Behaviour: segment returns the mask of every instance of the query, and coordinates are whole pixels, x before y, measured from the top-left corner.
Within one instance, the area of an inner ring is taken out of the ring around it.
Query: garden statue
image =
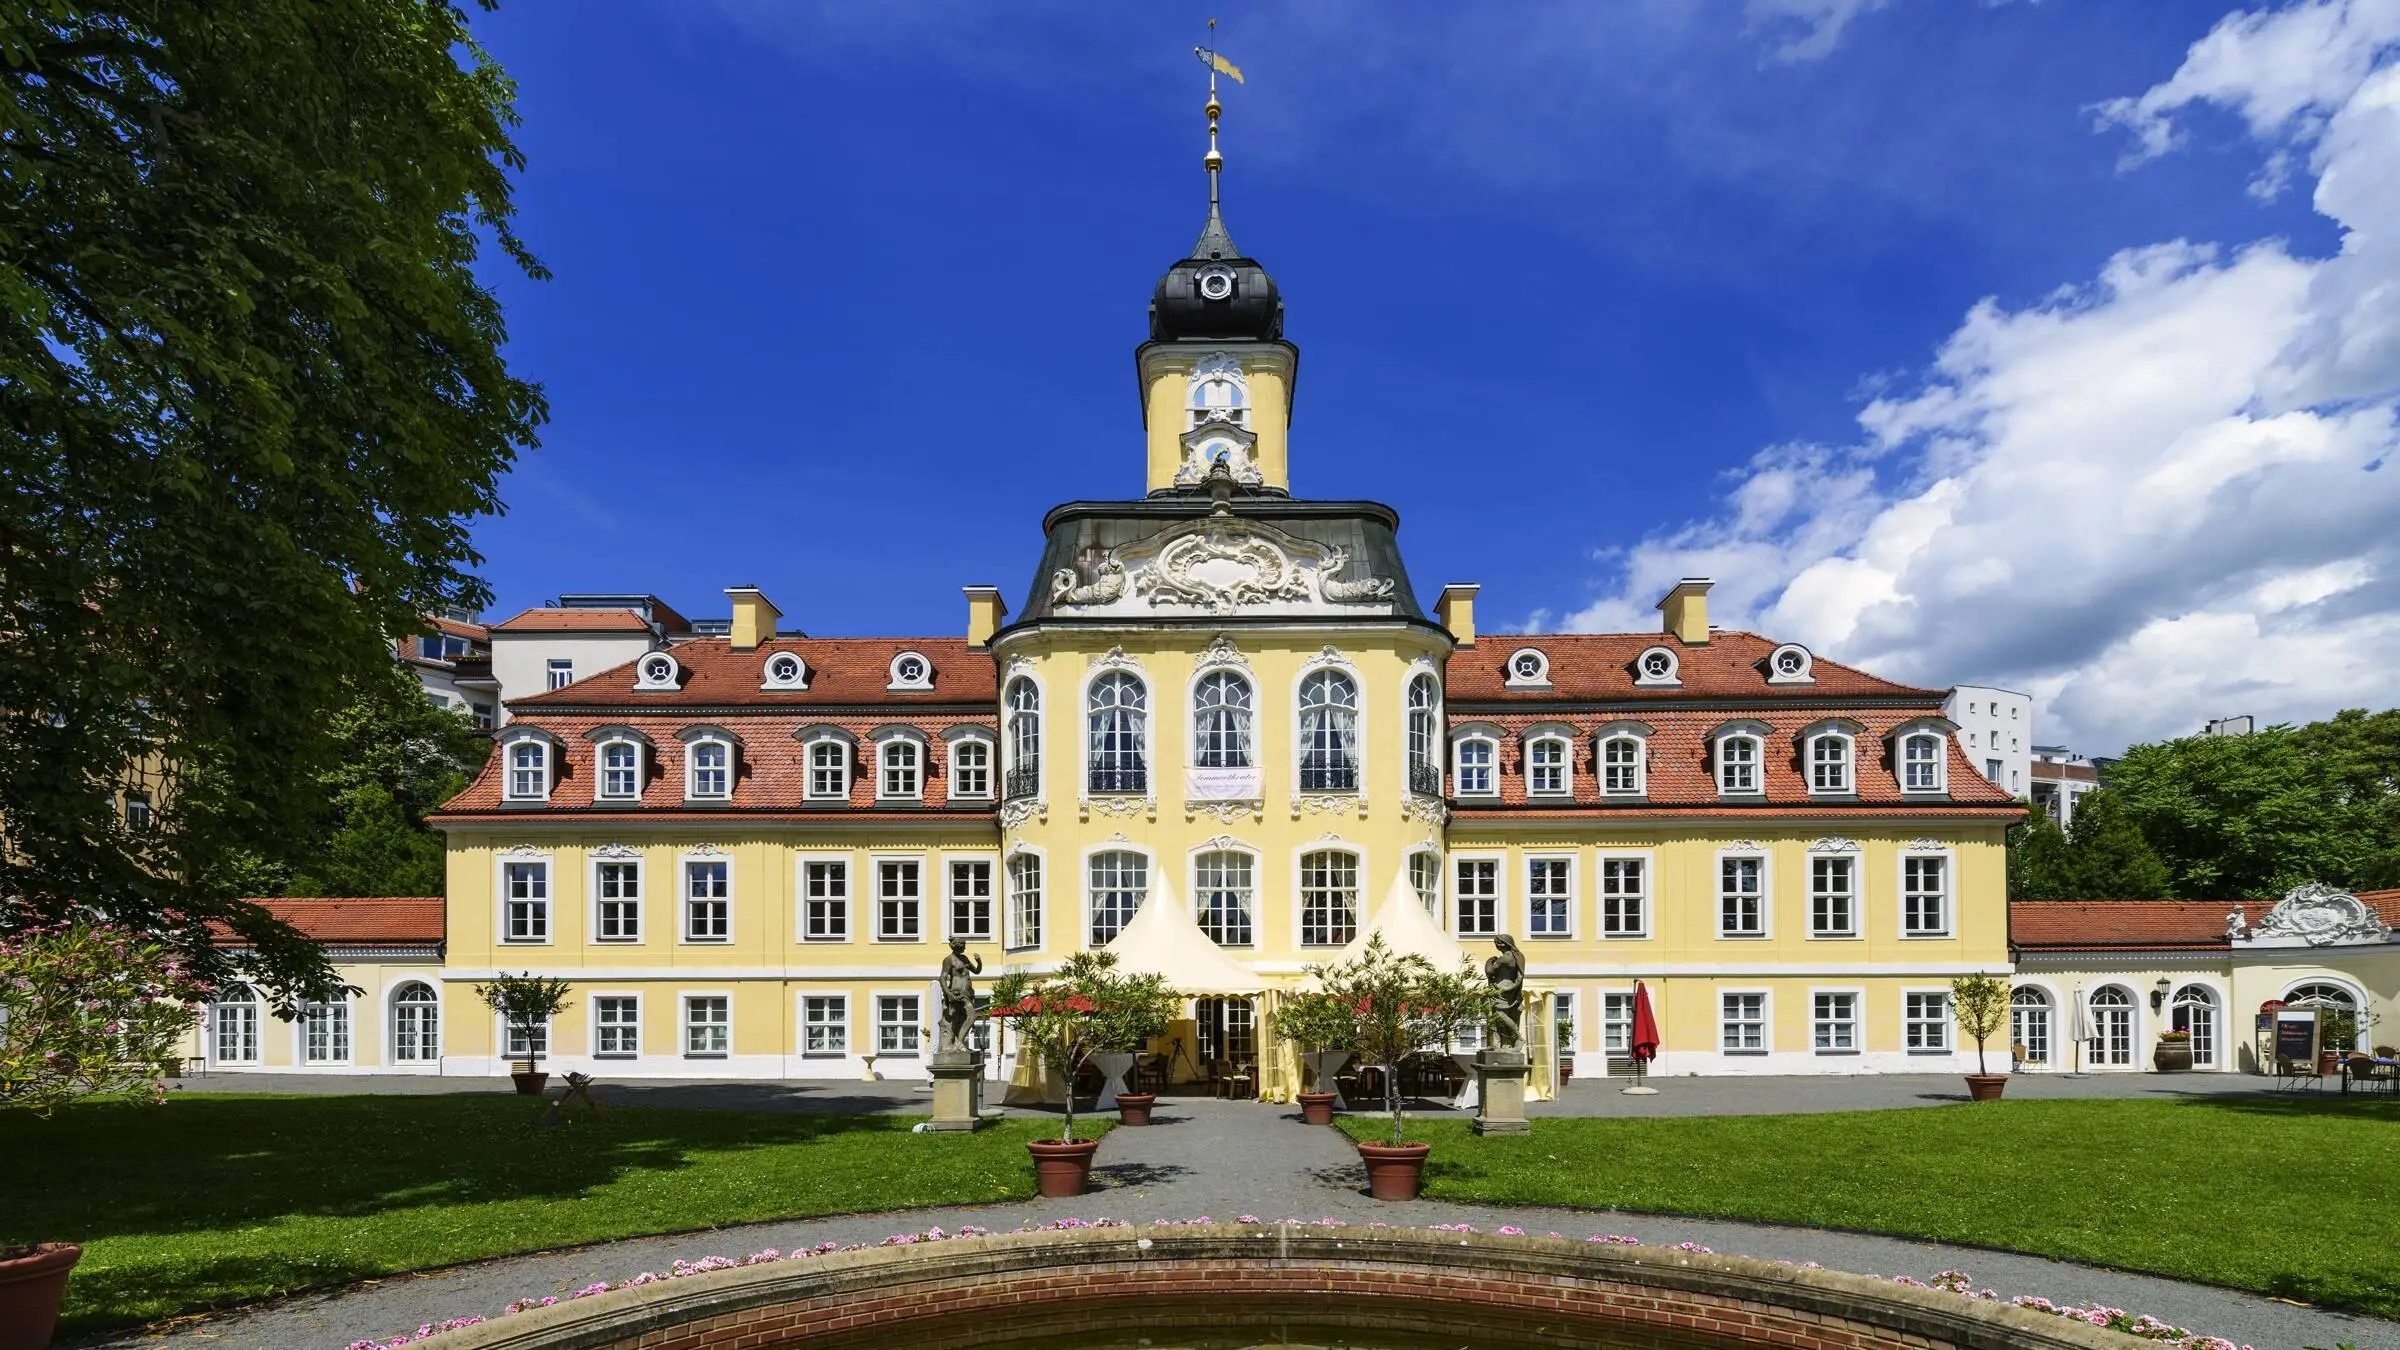
[[[1499,953],[1485,962],[1485,974],[1493,995],[1493,1014],[1491,1019],[1492,1049],[1518,1051],[1522,1045],[1523,993],[1525,962],[1522,952],[1507,934],[1498,934],[1492,939]]]
[[[2246,907],[2236,907],[2226,917],[2226,935],[2229,941],[2245,940],[2249,935],[2246,919]]]
[[[939,1055],[965,1055],[971,1053],[968,1036],[974,1014],[975,992],[973,977],[983,970],[981,957],[967,955],[965,938],[954,937],[949,941],[950,951],[941,964],[939,977],[941,1016],[936,1049]]]

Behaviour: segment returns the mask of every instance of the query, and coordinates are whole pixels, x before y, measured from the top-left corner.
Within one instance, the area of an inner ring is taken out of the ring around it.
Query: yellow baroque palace
[[[2019,807],[1972,768],[1942,714],[1943,692],[1890,683],[1783,641],[1709,626],[1704,578],[1676,586],[1651,634],[1479,635],[1473,585],[1446,585],[1429,602],[1403,566],[1395,511],[1374,502],[1291,496],[1289,418],[1297,364],[1274,279],[1235,247],[1214,206],[1196,248],[1159,280],[1137,361],[1146,421],[1147,494],[1058,505],[1018,611],[993,587],[969,587],[964,635],[880,640],[780,635],[766,594],[737,586],[719,633],[659,633],[638,656],[547,691],[510,699],[485,771],[436,821],[449,839],[441,930],[343,956],[363,992],[336,1048],[310,1018],[247,1049],[257,1061],[491,1074],[531,1048],[553,1069],[633,1076],[919,1077],[931,1051],[936,966],[954,936],[995,976],[1103,944],[1170,975],[1191,999],[1166,1062],[1177,1080],[1250,1065],[1271,1096],[1295,1087],[1290,1050],[1272,1035],[1276,997],[1374,932],[1445,963],[1486,956],[1497,933],[1522,944],[1540,1005],[1537,1092],[1555,1082],[1555,1045],[1588,1075],[1622,1066],[1636,981],[1646,984],[1662,1029],[1658,1073],[1958,1071],[1974,1065],[1947,1006],[1953,976],[2010,972],[2002,836]],[[568,978],[574,1002],[531,1046],[513,1045],[470,988],[501,970]],[[995,1077],[1014,1072],[1004,1034],[991,1055]]]

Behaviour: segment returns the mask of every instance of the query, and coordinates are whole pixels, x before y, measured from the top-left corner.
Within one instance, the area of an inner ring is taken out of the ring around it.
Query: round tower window
[[[1234,290],[1234,277],[1230,268],[1212,267],[1201,271],[1198,276],[1198,290],[1203,299],[1213,301],[1227,300],[1232,297]]]

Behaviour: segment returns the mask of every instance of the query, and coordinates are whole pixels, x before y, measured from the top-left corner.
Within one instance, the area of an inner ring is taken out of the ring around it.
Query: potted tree
[[[178,1051],[208,993],[164,947],[119,927],[80,922],[66,925],[27,927],[0,937],[0,1108],[22,1109],[44,1118],[78,1098],[99,1095],[165,1101],[165,1079],[180,1069]],[[44,1350],[52,1337],[69,1274],[82,1255],[77,1244],[49,1242],[14,1245],[0,1241],[0,1350]]]
[[[541,1095],[546,1084],[548,1073],[536,1069],[535,1028],[543,1027],[570,1004],[570,984],[562,979],[536,977],[527,972],[512,976],[502,971],[489,982],[473,985],[473,992],[518,1036],[525,1048],[522,1068],[511,1075],[519,1095]]]
[[[1157,974],[1128,975],[1111,970],[1090,983],[1098,1005],[1089,1018],[1095,1060],[1105,1061],[1111,1056],[1124,1056],[1118,1067],[1102,1066],[1112,1079],[1119,1080],[1149,1043],[1165,1033],[1179,1010],[1181,999]],[[1155,1093],[1119,1091],[1114,1097],[1121,1125],[1149,1126],[1155,1101]]]
[[[2006,1075],[1990,1075],[1985,1058],[1986,1040],[2003,1026],[2009,1013],[2010,991],[2006,981],[1988,975],[1976,974],[1954,979],[1951,984],[1951,999],[1955,1018],[1962,1033],[1974,1040],[1979,1072],[1966,1078],[1971,1099],[1979,1103],[2001,1098],[2007,1082]]]
[[[1570,1017],[1560,1017],[1556,1023],[1556,1054],[1559,1087],[1563,1088],[1570,1083],[1573,1075],[1576,1030],[1574,1020]]]
[[[1469,962],[1445,975],[1420,955],[1393,952],[1377,934],[1354,960],[1334,966],[1309,968],[1346,1018],[1346,1046],[1365,1064],[1380,1068],[1391,1134],[1387,1143],[1358,1142],[1357,1147],[1368,1174],[1370,1194],[1381,1200],[1412,1199],[1417,1195],[1430,1145],[1406,1143],[1399,1069],[1403,1060],[1420,1051],[1450,1044],[1460,1027],[1488,1016],[1491,1002],[1490,988]]]
[[[1060,1137],[1054,1141],[1028,1141],[1040,1195],[1056,1198],[1072,1197],[1086,1190],[1096,1140],[1077,1140],[1074,1135],[1074,1080],[1115,1027],[1140,1025],[1150,1014],[1140,1009],[1147,1005],[1163,1020],[1171,1014],[1175,997],[1156,976],[1123,977],[1116,973],[1116,953],[1098,950],[1075,953],[1049,976],[1020,971],[1004,973],[994,985],[990,1016],[1008,1018],[1016,1028],[1020,1049],[1060,1076],[1068,1087]]]
[[[1330,1125],[1340,1097],[1334,1086],[1334,1075],[1351,1056],[1347,1047],[1351,1018],[1328,992],[1305,992],[1292,995],[1283,1002],[1275,1014],[1275,1035],[1300,1046],[1302,1061],[1310,1069],[1309,1087],[1297,1094],[1305,1124]]]

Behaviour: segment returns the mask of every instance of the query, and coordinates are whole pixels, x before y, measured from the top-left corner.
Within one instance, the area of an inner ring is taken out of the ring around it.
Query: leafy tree
[[[2058,899],[2152,899],[2172,896],[2170,871],[2108,788],[2087,793],[2077,801],[2067,836],[2069,847],[2064,880],[2072,893]]]
[[[571,1002],[571,984],[563,979],[533,976],[529,971],[514,975],[502,971],[488,982],[472,985],[472,990],[509,1029],[516,1031],[529,1052],[523,1059],[523,1073],[536,1072],[533,1031],[563,1012]]]
[[[1381,1067],[1393,1145],[1402,1144],[1405,1134],[1398,1067],[1409,1055],[1449,1044],[1462,1026],[1481,1023],[1491,1012],[1493,1000],[1489,985],[1467,961],[1454,972],[1444,974],[1422,955],[1394,951],[1376,934],[1354,960],[1331,966],[1314,965],[1307,968],[1348,1021],[1347,1034],[1338,1042],[1358,1055],[1362,1063]]]
[[[397,662],[386,662],[352,680],[353,699],[327,721],[341,748],[339,761],[318,777],[328,806],[317,841],[310,847],[298,875],[270,889],[289,895],[332,896],[440,895],[445,890],[445,847],[441,835],[424,825],[424,817],[456,793],[485,752],[485,742],[465,714],[430,702],[413,673]]]
[[[240,895],[255,863],[291,866],[317,837],[342,740],[330,724],[362,673],[391,660],[386,642],[432,611],[484,602],[467,524],[498,507],[497,482],[546,414],[539,391],[508,371],[499,303],[474,270],[486,242],[523,273],[542,273],[511,228],[513,88],[446,0],[23,0],[0,17],[0,470],[0,884],[21,903],[0,927],[95,913],[167,942],[205,979],[226,973],[212,921],[257,950],[245,963],[283,1005],[334,986],[321,951]],[[112,808],[115,791],[142,773],[157,777],[152,828],[131,830]]]
[[[1060,1142],[1073,1142],[1074,1082],[1093,1054],[1110,1049],[1131,1049],[1164,1031],[1180,1000],[1156,974],[1131,974],[1118,971],[1118,955],[1105,949],[1075,953],[1050,975],[1011,970],[995,982],[989,1016],[1012,1021],[1022,1049],[1062,1076],[1068,1088]]]
[[[2006,981],[1983,973],[1954,978],[1951,984],[1951,999],[1955,1017],[1962,1032],[1973,1040],[1978,1058],[1978,1075],[1989,1075],[1985,1056],[1987,1040],[2004,1025],[2009,1015],[2011,993]]]
[[[327,841],[319,859],[290,883],[286,893],[299,896],[441,895],[445,893],[445,852],[443,840],[421,825],[410,822],[390,793],[379,786],[364,785],[347,794],[343,802],[346,819]]]
[[[206,988],[191,980],[181,961],[164,947],[119,928],[80,921],[63,925],[24,925],[0,937],[0,1106],[24,1108],[44,1117],[76,1098],[91,1095],[141,1096],[155,1103],[164,1100],[164,1077],[176,1068],[179,1043],[196,1019]]]
[[[2112,768],[2108,793],[2173,874],[2169,893],[2194,898],[2271,897],[2309,880],[2354,886],[2372,874],[2377,856],[2389,857],[2390,794],[2379,786],[2372,748],[2352,753],[2338,728],[2303,732],[2281,724],[2238,737],[2195,736],[2134,747]]]
[[[2069,874],[2071,854],[2067,836],[2041,806],[2033,804],[2025,820],[2009,828],[2007,843],[2007,887],[2009,898],[2017,900],[2056,900],[2077,898]]]

